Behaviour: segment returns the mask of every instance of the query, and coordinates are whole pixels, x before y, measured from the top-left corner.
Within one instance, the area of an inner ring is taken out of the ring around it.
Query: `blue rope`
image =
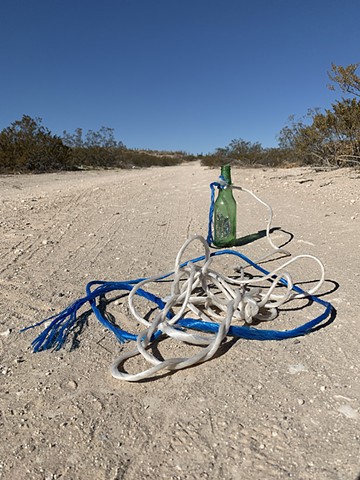
[[[61,312],[38,323],[22,329],[21,332],[38,327],[51,320],[50,324],[43,331],[32,343],[33,351],[37,352],[48,349],[59,350],[65,343],[69,335],[74,332],[80,321],[77,313],[88,301],[94,314],[101,324],[112,332],[120,343],[130,340],[136,340],[137,335],[122,329],[103,316],[96,303],[96,299],[102,297],[106,294],[113,291],[130,291],[137,284],[146,279],[141,278],[122,282],[90,281],[86,287],[86,296],[77,300]],[[229,335],[240,338],[255,340],[279,340],[306,335],[325,320],[333,315],[334,309],[331,304],[314,295],[306,296],[311,301],[324,307],[323,313],[299,327],[289,330],[282,331],[278,330],[264,330],[246,326],[230,326]],[[217,323],[188,318],[181,318],[175,326],[199,330],[205,332],[217,332],[219,327]],[[259,265],[252,261],[240,252],[226,249],[213,252],[210,256],[216,256],[228,254],[240,257],[260,272],[266,275],[270,273]],[[157,296],[143,289],[138,289],[137,295],[155,303],[160,310],[164,308],[165,302]],[[195,263],[204,260],[206,256],[201,256],[183,263],[181,267],[186,266],[189,262]],[[292,289],[297,293],[306,294],[300,287],[294,285]],[[157,282],[169,277],[175,272],[170,272],[158,278]],[[157,330],[152,339],[158,338],[163,332]],[[280,279],[281,284],[287,285],[286,279]],[[173,316],[169,312],[168,319]]]

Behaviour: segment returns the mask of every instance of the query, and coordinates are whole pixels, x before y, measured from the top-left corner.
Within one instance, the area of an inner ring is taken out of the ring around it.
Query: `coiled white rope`
[[[146,327],[137,337],[136,348],[119,356],[110,368],[112,376],[119,379],[133,382],[149,378],[161,370],[179,370],[208,360],[214,356],[228,332],[233,319],[251,324],[253,320],[268,321],[276,317],[278,308],[289,300],[314,294],[323,284],[325,276],[323,265],[320,260],[311,255],[299,255],[289,260],[265,276],[251,278],[245,277],[244,269],[240,269],[240,278],[230,278],[210,268],[212,260],[208,244],[202,236],[194,235],[187,240],[178,252],[175,263],[174,276],[170,294],[165,300],[165,307],[157,314],[151,323],[139,313],[134,304],[135,293],[147,284],[159,280],[163,275],[154,276],[137,283],[129,294],[129,309],[135,319]],[[156,357],[148,348],[151,344],[153,335],[158,330],[176,340],[200,346],[200,351],[194,355],[189,357],[162,359]],[[310,258],[320,266],[320,279],[314,287],[307,292],[301,293],[294,291],[291,276],[283,270],[292,263],[303,258]],[[206,336],[186,332],[179,329],[176,324],[186,311],[191,311],[203,321],[219,320],[219,328],[215,334]],[[181,267],[181,259],[189,244],[195,241],[201,242],[205,251],[204,262],[202,266],[189,262]],[[132,374],[119,369],[126,360],[140,354],[153,366],[145,370]],[[267,280],[272,282],[271,286],[265,289],[258,285]],[[170,320],[167,316],[176,306],[177,312]],[[274,291],[281,287],[281,294]]]

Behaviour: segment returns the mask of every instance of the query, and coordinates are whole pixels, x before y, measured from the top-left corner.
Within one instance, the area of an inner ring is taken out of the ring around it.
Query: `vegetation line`
[[[35,118],[25,115],[0,132],[0,173],[20,173],[31,172],[38,173],[65,170],[72,170],[102,168],[140,168],[154,166],[168,166],[201,159],[202,165],[214,167],[227,163],[237,166],[255,167],[260,166],[283,167],[310,165],[325,167],[360,166],[360,78],[356,73],[360,63],[356,63],[344,67],[333,64],[328,74],[331,84],[327,87],[332,90],[339,89],[344,96],[323,112],[318,109],[309,109],[306,115],[298,119],[294,116],[289,117],[289,122],[278,135],[279,146],[275,148],[263,148],[259,142],[253,143],[240,138],[232,140],[228,146],[219,148],[206,155],[194,155],[179,151],[174,152],[147,150],[129,149],[121,142],[115,140],[114,129],[102,126],[98,132],[90,130],[84,134],[82,128],[77,128],[74,133],[64,131],[62,136],[53,135],[42,123],[41,118]]]

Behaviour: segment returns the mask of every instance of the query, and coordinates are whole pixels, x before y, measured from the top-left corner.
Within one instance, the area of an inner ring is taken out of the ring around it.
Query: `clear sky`
[[[43,124],[55,134],[61,135],[64,129],[72,133],[77,128],[97,130],[102,126],[114,128],[116,138],[132,148],[184,150],[190,153],[207,153],[229,144],[232,139],[241,138],[269,147],[277,145],[276,137],[291,114],[304,115],[308,108],[327,107],[342,94],[329,91],[327,73],[333,63],[343,65],[360,62],[360,0],[0,0],[0,130],[25,114],[43,119]]]

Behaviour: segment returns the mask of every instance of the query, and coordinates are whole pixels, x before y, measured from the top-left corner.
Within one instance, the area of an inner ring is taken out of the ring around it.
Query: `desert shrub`
[[[214,153],[202,156],[201,163],[203,166],[214,167],[219,167],[225,164],[229,164],[236,167],[280,167],[295,163],[291,149],[271,148],[264,148],[258,143],[252,143],[241,139],[237,140],[233,140],[227,147],[216,149]]]
[[[71,168],[71,164],[68,147],[65,146],[60,138],[54,135],[46,128],[42,126],[40,118],[32,119],[30,116],[24,115],[21,120],[15,121],[11,125],[0,132],[0,171],[5,172],[42,172],[47,171],[62,170]]]

